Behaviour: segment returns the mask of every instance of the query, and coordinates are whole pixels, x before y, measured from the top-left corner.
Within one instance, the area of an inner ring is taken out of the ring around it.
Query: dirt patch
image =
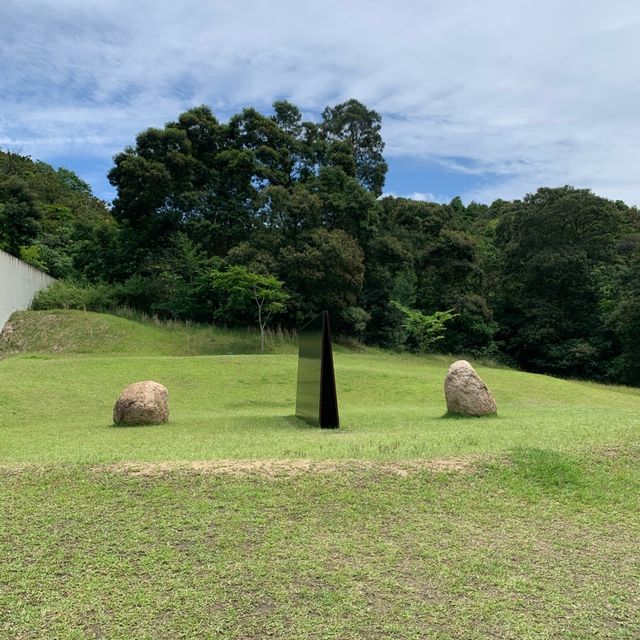
[[[85,632],[88,637],[96,640],[100,639],[105,638],[105,636],[100,626],[96,624],[90,624],[85,627]]]
[[[0,466],[0,476],[18,476],[27,473],[33,475],[44,475],[55,469],[55,465],[45,465],[33,463],[2,463]]]
[[[421,460],[385,461],[335,460],[320,461],[306,460],[233,460],[198,461],[122,462],[93,466],[92,471],[100,473],[114,473],[132,476],[153,477],[166,475],[177,472],[189,474],[239,476],[256,475],[264,477],[289,477],[307,474],[331,474],[345,472],[365,472],[372,471],[388,475],[405,476],[425,471],[437,473],[468,473],[476,469],[480,460],[480,456],[466,456],[462,457]]]

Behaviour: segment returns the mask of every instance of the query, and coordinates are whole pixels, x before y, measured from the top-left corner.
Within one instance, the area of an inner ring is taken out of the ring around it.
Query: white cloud
[[[413,200],[425,202],[432,202],[444,204],[450,202],[451,198],[445,195],[439,195],[429,192],[414,192],[403,194],[398,194],[391,191],[387,191],[380,197],[382,198],[390,196],[400,197]]]
[[[464,195],[466,199],[516,198],[542,185],[572,184],[640,204],[640,121],[637,116],[640,99],[639,43],[640,5],[632,0],[612,0],[606,3],[547,0],[406,0],[394,3],[380,0],[328,0],[316,4],[289,0],[186,1],[62,0],[3,0],[0,11],[0,146],[18,147],[42,159],[73,153],[106,158],[133,141],[135,134],[146,126],[161,125],[192,104],[209,103],[222,120],[247,104],[266,109],[273,99],[286,97],[311,114],[340,100],[354,96],[382,113],[389,157],[412,155],[476,176],[495,176]]]
[[[406,197],[415,200],[427,202],[434,202],[443,204],[450,202],[451,198],[445,195],[440,195],[429,192],[413,192]]]

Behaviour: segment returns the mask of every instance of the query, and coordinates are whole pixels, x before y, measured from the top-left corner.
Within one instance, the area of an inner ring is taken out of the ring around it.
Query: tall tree
[[[322,114],[323,121],[322,130],[329,142],[338,141],[345,141],[349,142],[353,151],[355,166],[355,174],[360,184],[373,193],[376,197],[381,195],[388,166],[383,157],[384,143],[380,134],[381,126],[381,117],[377,112],[368,109],[361,103],[354,98],[333,107],[327,107]]]
[[[360,299],[364,278],[364,254],[356,240],[351,236],[342,230],[315,229],[301,238],[296,245],[286,244],[280,249],[277,258],[279,272],[292,294],[290,308],[296,323],[301,323],[325,309],[330,311],[335,329],[346,334],[363,331],[368,316],[360,306]]]

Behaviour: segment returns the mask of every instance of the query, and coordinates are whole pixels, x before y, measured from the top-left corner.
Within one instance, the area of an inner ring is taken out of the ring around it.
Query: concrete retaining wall
[[[14,311],[28,309],[36,293],[41,289],[55,282],[53,278],[41,271],[5,252],[0,250],[0,330]]]

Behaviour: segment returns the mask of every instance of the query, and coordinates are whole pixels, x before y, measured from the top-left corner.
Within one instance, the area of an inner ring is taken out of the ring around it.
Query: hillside
[[[257,353],[259,346],[258,334],[248,329],[234,331],[207,325],[156,322],[151,319],[131,319],[108,314],[70,310],[52,310],[48,311],[27,311],[14,313],[0,336],[0,358],[25,353],[120,355],[134,356],[140,355],[180,356],[246,353]],[[280,334],[271,334],[266,345],[267,352],[294,352],[290,337]]]

